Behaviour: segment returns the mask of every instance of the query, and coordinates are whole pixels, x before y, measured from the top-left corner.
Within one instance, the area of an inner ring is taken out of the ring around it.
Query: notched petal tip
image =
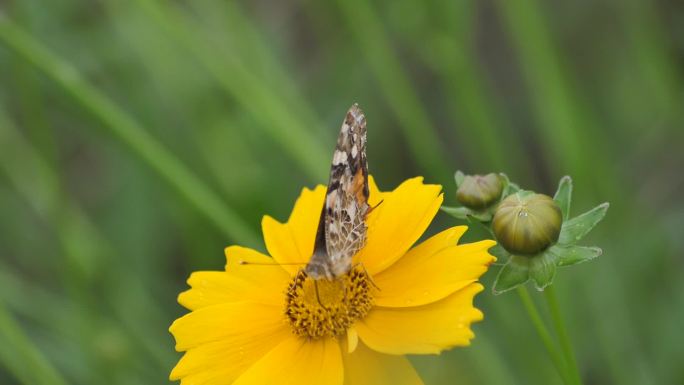
[[[477,282],[472,285],[473,289],[472,290],[472,298],[476,297],[474,296],[476,295],[484,290],[484,286],[481,283]],[[472,299],[471,301],[471,306],[472,304]]]
[[[328,187],[320,184],[311,189],[307,187],[302,188],[300,193],[296,200],[292,210],[288,218],[288,223],[299,214],[297,211],[301,210],[306,206],[308,207],[312,201],[317,201],[324,194]]]
[[[176,299],[178,304],[179,304],[187,309],[191,309],[188,303],[187,298],[192,290],[193,289],[189,289],[179,293]],[[189,279],[187,280],[188,284],[189,284]]]
[[[442,191],[442,185],[436,184],[424,183],[424,176],[416,176],[405,180],[392,191],[396,191],[402,188],[406,188],[407,185],[420,185],[424,187],[436,189],[436,193]]]
[[[181,318],[176,319],[169,327],[167,330],[174,338],[175,342],[174,347],[175,351],[180,352],[182,352],[186,350],[181,348],[183,347],[179,345],[178,340],[177,334],[179,326],[179,321],[184,317],[179,317]]]
[[[448,242],[453,242],[453,245],[457,245],[460,240],[464,234],[468,231],[469,227],[466,225],[461,225],[457,226],[454,226],[443,231],[447,232]]]
[[[179,375],[177,369],[178,365],[174,366],[174,367],[169,375],[169,381],[176,381],[181,380],[182,377]]]
[[[272,224],[276,224],[283,225],[284,223],[277,220],[271,216],[269,215],[264,215],[262,218],[261,222],[262,228],[265,226],[271,225]]]

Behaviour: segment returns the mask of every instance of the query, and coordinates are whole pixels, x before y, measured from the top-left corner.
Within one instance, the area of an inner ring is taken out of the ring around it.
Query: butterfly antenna
[[[254,262],[243,260],[241,260],[237,263],[240,265],[249,265],[270,266],[278,266],[299,265],[305,265],[308,263],[304,262],[280,263],[276,262]]]
[[[374,206],[370,207],[371,208],[367,211],[366,215],[370,214],[370,213],[381,205],[384,201],[384,199],[379,202],[379,203]]]

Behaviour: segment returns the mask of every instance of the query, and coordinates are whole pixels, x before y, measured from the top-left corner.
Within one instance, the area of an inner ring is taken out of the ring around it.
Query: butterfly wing
[[[365,219],[369,210],[368,199],[369,194],[366,152],[366,119],[358,105],[354,104],[347,113],[339,134],[332,162],[329,182],[324,206],[321,215],[314,248],[314,253],[306,269],[307,273],[315,278],[325,277],[329,279],[345,274],[351,268],[352,258],[365,244],[367,229]]]

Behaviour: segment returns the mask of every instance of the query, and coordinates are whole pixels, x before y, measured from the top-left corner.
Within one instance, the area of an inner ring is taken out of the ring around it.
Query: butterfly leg
[[[320,296],[318,286],[318,281],[316,280],[314,280],[314,286],[316,297],[318,303],[323,309],[328,310],[328,308],[324,305],[323,304],[320,298]]]
[[[343,280],[342,284],[343,288],[343,298],[346,302],[347,298],[347,286],[344,282]]]
[[[361,267],[371,283],[375,288],[381,291],[381,289],[374,281],[363,264],[362,262],[357,262],[359,263],[355,264],[353,268],[355,268],[358,266],[360,266]],[[383,201],[379,202],[382,203],[382,202]],[[378,205],[374,206],[377,207],[377,206]]]

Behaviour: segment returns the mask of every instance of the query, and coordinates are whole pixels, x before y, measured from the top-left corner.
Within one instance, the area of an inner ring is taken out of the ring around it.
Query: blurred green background
[[[258,232],[261,216],[268,213],[284,221],[301,187],[325,183],[334,142],[344,113],[352,102],[359,102],[368,116],[369,167],[383,189],[391,189],[402,180],[418,174],[445,185],[445,204],[455,205],[452,171],[480,172],[503,171],[523,186],[551,194],[560,176],[570,173],[575,181],[574,214],[607,200],[612,204],[607,217],[584,243],[604,247],[602,258],[559,273],[556,283],[585,384],[684,384],[684,212],[682,167],[684,163],[684,2],[664,0],[580,1],[506,0],[475,1],[343,0],[328,2],[313,1],[14,0],[0,2],[0,256],[0,384],[163,384],[178,357],[167,326],[185,311],[175,301],[190,271],[223,268],[223,247],[234,243],[264,249]],[[515,293],[495,297],[487,290],[476,299],[487,319],[474,327],[477,336],[472,346],[435,357],[412,358],[427,384],[561,384]],[[455,224],[448,216],[439,213],[431,232]],[[489,285],[498,268],[494,267],[483,279]]]

